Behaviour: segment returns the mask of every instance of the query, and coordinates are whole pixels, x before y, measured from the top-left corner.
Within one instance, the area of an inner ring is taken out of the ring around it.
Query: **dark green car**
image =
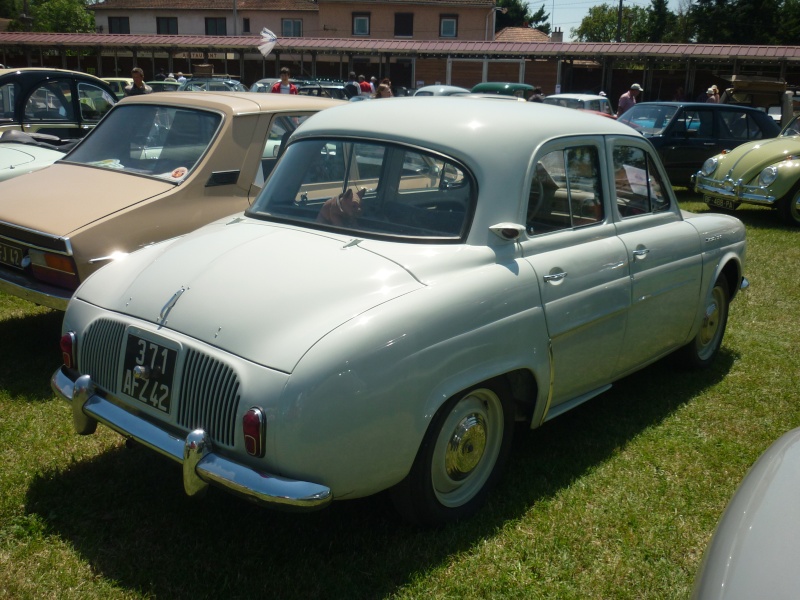
[[[526,100],[533,94],[534,86],[528,84],[520,83],[490,82],[484,82],[476,85],[471,89],[471,93],[492,94],[505,95],[518,97]]]

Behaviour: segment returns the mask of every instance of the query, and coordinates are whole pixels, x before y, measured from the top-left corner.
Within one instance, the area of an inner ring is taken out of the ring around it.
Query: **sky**
[[[571,40],[570,30],[579,26],[583,18],[587,16],[590,8],[604,3],[614,6],[619,6],[619,0],[527,0],[530,11],[535,12],[544,4],[545,10],[551,17],[551,23],[556,28],[560,28],[564,33],[564,41]],[[650,0],[623,0],[624,6],[639,6],[646,9],[651,6]],[[668,4],[671,11],[676,11],[679,5],[679,0],[669,0]]]

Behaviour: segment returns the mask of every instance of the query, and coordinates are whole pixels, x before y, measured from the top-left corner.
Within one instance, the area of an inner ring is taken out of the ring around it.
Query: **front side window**
[[[412,241],[459,241],[466,234],[475,199],[475,187],[473,179],[463,166],[448,158],[419,150],[390,144],[360,142],[338,139],[300,140],[289,145],[250,212],[252,216],[307,226],[329,228],[361,236],[403,238]]]
[[[223,18],[205,18],[205,34],[208,35],[223,36],[227,35],[226,20],[223,16]]]
[[[458,34],[458,18],[454,15],[442,15],[440,18],[440,37],[449,38],[455,38]]]
[[[177,17],[157,17],[157,33],[163,35],[178,35],[178,21]]]
[[[222,117],[218,113],[156,105],[130,105],[117,107],[65,159],[69,162],[157,177],[178,183],[190,174],[215,138]]]
[[[669,198],[664,192],[665,186],[650,154],[641,148],[621,145],[615,147],[613,153],[614,167],[616,204],[621,217],[626,218],[644,214],[662,212],[670,208]]]
[[[283,37],[303,37],[302,19],[282,19],[282,33]]]
[[[541,156],[536,163],[530,189],[526,223],[528,234],[534,235],[600,223],[604,218],[604,210],[602,198],[598,152],[594,146],[578,146],[553,151]]]
[[[679,126],[678,131],[685,134],[688,138],[710,138],[714,136],[714,127],[713,125],[714,113],[710,110],[699,109],[701,110],[684,110],[678,121]]]
[[[276,116],[270,125],[266,142],[262,152],[261,167],[257,173],[256,178],[254,183],[259,187],[263,187],[264,182],[268,177],[275,165],[278,158],[282,155],[286,148],[286,143],[289,137],[299,125],[307,119],[310,115],[284,115]]]
[[[129,17],[108,17],[108,28],[110,34],[130,34]]]
[[[399,37],[413,37],[413,13],[395,13],[394,36]]]
[[[74,116],[72,102],[72,93],[70,81],[65,80],[46,81],[35,89],[26,102],[25,111],[26,120],[37,121],[74,121]]]
[[[366,36],[370,35],[370,13],[353,13],[352,35],[357,36]]]
[[[115,101],[109,94],[102,89],[92,84],[83,82],[78,82],[78,92],[82,119],[86,121],[99,121],[110,109],[114,105]]]

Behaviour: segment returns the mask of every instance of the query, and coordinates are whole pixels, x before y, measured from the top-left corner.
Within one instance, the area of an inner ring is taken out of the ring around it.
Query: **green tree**
[[[571,36],[578,41],[589,42],[612,42],[617,40],[618,18],[618,7],[604,3],[590,8],[587,16],[583,19],[578,28],[571,29]],[[620,42],[641,42],[648,41],[648,12],[645,8],[634,6],[623,6],[622,15],[622,27],[620,31]]]
[[[84,0],[30,0],[31,30],[41,32],[80,33],[95,32],[95,21],[93,15],[87,10],[87,6]],[[16,20],[10,24],[9,29],[18,31],[27,29],[24,23]]]
[[[665,41],[669,34],[670,30],[674,28],[675,16],[668,8],[668,4],[667,0],[651,0],[651,5],[648,11],[647,20],[647,41],[657,43]]]
[[[781,44],[794,44],[800,37],[800,0],[784,0],[781,10],[781,18],[778,25],[777,36]]]
[[[0,18],[15,19],[19,16],[22,6],[21,0],[0,0]]]
[[[551,27],[549,20],[549,14],[545,12],[544,4],[535,12],[531,12],[528,3],[521,0],[498,0],[497,7],[507,9],[507,13],[498,12],[496,16],[496,24],[495,31],[499,31],[506,27],[529,27],[537,29],[549,35]]]

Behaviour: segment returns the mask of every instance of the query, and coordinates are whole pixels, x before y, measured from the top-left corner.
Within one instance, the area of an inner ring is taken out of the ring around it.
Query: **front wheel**
[[[490,490],[496,482],[509,453],[513,432],[513,411],[507,386],[503,380],[495,379],[453,397],[441,407],[430,424],[411,470],[407,477],[392,490],[392,499],[399,512],[412,523],[430,526],[437,526],[471,516],[483,505]]]
[[[782,221],[787,224],[800,227],[800,185],[796,185],[787,195],[781,198],[777,204],[778,212]]]
[[[730,300],[730,294],[727,279],[721,275],[716,282],[707,301],[703,322],[697,334],[693,340],[679,351],[679,357],[684,365],[691,368],[700,368],[708,366],[715,358],[720,348],[726,327]]]

